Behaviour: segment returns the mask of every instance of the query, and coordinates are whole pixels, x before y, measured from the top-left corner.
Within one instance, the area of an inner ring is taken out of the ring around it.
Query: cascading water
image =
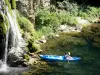
[[[7,54],[8,42],[9,31],[7,31],[6,38],[6,42],[5,49],[4,58],[3,59],[5,60],[3,60],[6,65],[7,61]]]
[[[3,61],[1,61],[2,64],[1,65],[0,72],[8,72],[7,59],[7,53],[8,49],[7,51],[8,45],[8,40],[9,32],[8,30],[6,36],[5,49]]]
[[[7,68],[8,68],[6,61],[7,63],[7,54],[8,42],[9,30],[7,26],[5,24],[5,18],[4,20],[4,25],[6,29],[7,27],[8,32],[7,30],[6,36],[5,47],[4,56],[3,54],[3,58],[4,59],[0,60],[0,72],[8,72]],[[1,3],[0,6],[0,12],[2,15],[6,13],[4,12],[6,11],[2,10],[3,5],[2,7],[2,4],[6,5],[5,4],[3,0],[0,2]]]
[[[23,62],[24,61],[23,58],[24,51],[26,44],[25,46],[25,42],[22,37],[18,26],[17,24],[16,15],[16,10],[12,10],[12,17],[11,14],[10,15],[9,11],[7,11],[7,15],[9,20],[10,27],[9,36],[10,40],[9,38],[10,41],[9,46],[10,44],[8,54],[8,60],[7,61],[9,65],[14,67],[22,64],[16,62]]]
[[[9,53],[12,53],[19,57],[20,56],[21,56],[23,52],[22,47],[24,47],[25,43],[22,37],[21,38],[21,34],[18,27],[16,20],[16,15],[14,11],[15,10],[12,11],[13,17],[11,16],[9,12],[7,12],[7,15],[9,19],[10,27],[11,30],[10,31],[12,40],[11,38],[11,49]]]
[[[9,68],[7,65],[8,55],[11,55],[11,54],[18,58],[18,59],[22,56],[24,51],[23,50],[24,46],[25,48],[25,42],[21,36],[20,30],[19,30],[16,19],[16,15],[15,10],[12,11],[12,15],[10,14],[7,5],[6,7],[6,11],[5,9],[9,23],[9,27],[7,33],[6,34],[5,49],[3,56],[3,58],[4,59],[0,60],[0,72],[6,72],[4,73],[8,72],[8,68]],[[3,2],[4,4],[2,5],[5,5],[4,0],[1,0],[0,3],[1,1],[0,8],[0,12],[4,14],[6,13],[2,10],[1,11],[2,6],[1,6]],[[8,44],[8,42],[9,38],[11,38],[10,44],[9,42]],[[12,55],[12,58],[11,59],[14,57]],[[10,46],[9,48],[9,43],[10,45]],[[10,35],[11,33],[11,37]]]
[[[5,49],[3,61],[0,60],[1,67],[0,68],[0,72],[8,72],[7,68],[8,70],[7,61],[7,54],[8,42],[9,30],[6,35],[6,40],[5,45]]]

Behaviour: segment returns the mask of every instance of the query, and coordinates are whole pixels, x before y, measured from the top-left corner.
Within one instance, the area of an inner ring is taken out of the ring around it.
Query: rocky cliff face
[[[17,8],[25,17],[29,18],[29,19],[34,25],[35,21],[35,12],[36,8],[40,5],[42,5],[41,2],[42,4],[43,0],[19,0],[15,3],[17,3]]]
[[[29,18],[32,23],[35,23],[35,15],[34,17],[35,14],[34,9],[35,11],[35,7],[36,1],[34,0],[18,0],[17,3],[17,8],[24,16]]]
[[[34,24],[35,24],[35,10],[39,7],[46,7],[50,5],[50,0],[16,0],[17,5],[17,9],[26,17]]]

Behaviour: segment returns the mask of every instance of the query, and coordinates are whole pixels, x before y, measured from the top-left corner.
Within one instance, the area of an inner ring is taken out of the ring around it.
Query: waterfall
[[[3,61],[6,65],[7,62],[7,58],[8,46],[8,41],[9,31],[7,31],[6,38],[5,49]]]
[[[8,48],[7,50],[8,46],[8,42],[9,30],[6,35],[6,39],[5,46],[5,51],[3,61],[0,60],[1,62],[0,61],[1,67],[0,68],[0,72],[8,72],[7,60],[7,56]]]
[[[7,59],[8,46],[8,43],[9,31],[7,31],[6,35],[5,48],[4,54],[3,61],[0,60],[0,72],[8,72]]]
[[[21,38],[21,34],[16,21],[16,14],[14,9],[12,12],[13,17],[11,16],[9,12],[7,12],[7,15],[9,19],[10,26],[11,32],[10,30],[11,35],[11,39],[12,37],[11,42],[11,48],[9,52],[10,53],[12,53],[19,57],[20,56],[21,56],[23,52],[22,48],[25,46],[25,43],[22,37]]]
[[[9,29],[6,25],[4,21],[4,24],[5,28],[7,28],[6,38],[5,45],[5,49],[3,57],[3,60],[0,60],[0,72],[8,72],[7,60],[7,56],[8,48],[7,50],[8,46],[8,39],[9,33]],[[6,5],[5,4],[3,0],[2,0],[0,6],[0,12],[2,15],[5,14],[5,10],[2,10],[2,4]],[[5,22],[7,20],[4,19]]]
[[[17,62],[19,58],[21,58],[24,52],[24,50],[22,49],[24,49],[26,44],[25,43],[24,39],[22,37],[17,23],[15,10],[12,10],[12,14],[10,14],[10,13],[7,6],[5,4],[5,2],[6,1],[2,0],[0,2],[0,13],[6,15],[8,19],[9,24],[9,28],[5,27],[7,28],[6,38],[5,43],[5,50],[3,55],[3,59],[1,60],[0,61],[0,73],[4,72],[8,72],[10,67],[8,67],[7,63],[8,65],[8,59],[9,59],[10,62],[15,62],[17,59]],[[4,4],[6,6],[6,9],[3,9],[2,5],[3,6]],[[8,58],[10,56],[8,55],[11,55],[11,59]],[[13,59],[14,57],[14,61],[11,61]],[[10,42],[9,44],[9,40],[10,38]],[[6,26],[5,23],[4,25]],[[5,19],[4,21],[6,21]]]

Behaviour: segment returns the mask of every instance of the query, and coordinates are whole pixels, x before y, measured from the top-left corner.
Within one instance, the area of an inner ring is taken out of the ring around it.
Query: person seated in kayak
[[[68,59],[66,58],[69,56],[67,52],[65,52],[64,57],[64,59]]]
[[[66,53],[68,52],[65,52],[64,57],[64,59],[69,60],[67,59],[71,60],[74,59],[70,56],[70,52]]]

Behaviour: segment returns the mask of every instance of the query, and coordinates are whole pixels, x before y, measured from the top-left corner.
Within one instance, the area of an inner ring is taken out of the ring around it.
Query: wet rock
[[[21,65],[25,64],[24,63],[23,54],[24,56],[24,51],[19,48],[16,48],[12,47],[12,48],[8,53],[8,60],[7,60],[9,65],[15,67]]]
[[[79,25],[75,26],[62,25],[60,25],[60,27],[58,29],[59,31],[67,33],[66,32],[68,33],[73,32],[81,32],[81,31],[83,27]]]
[[[62,32],[66,30],[67,26],[65,25],[60,25],[58,29],[58,30]]]
[[[87,24],[91,23],[89,21],[81,18],[82,17],[78,17],[76,18],[79,25]]]
[[[38,62],[37,60],[39,59],[35,58],[30,58],[28,64],[31,65],[39,63]]]
[[[33,58],[38,58],[38,55],[34,53],[30,53],[30,56]]]

